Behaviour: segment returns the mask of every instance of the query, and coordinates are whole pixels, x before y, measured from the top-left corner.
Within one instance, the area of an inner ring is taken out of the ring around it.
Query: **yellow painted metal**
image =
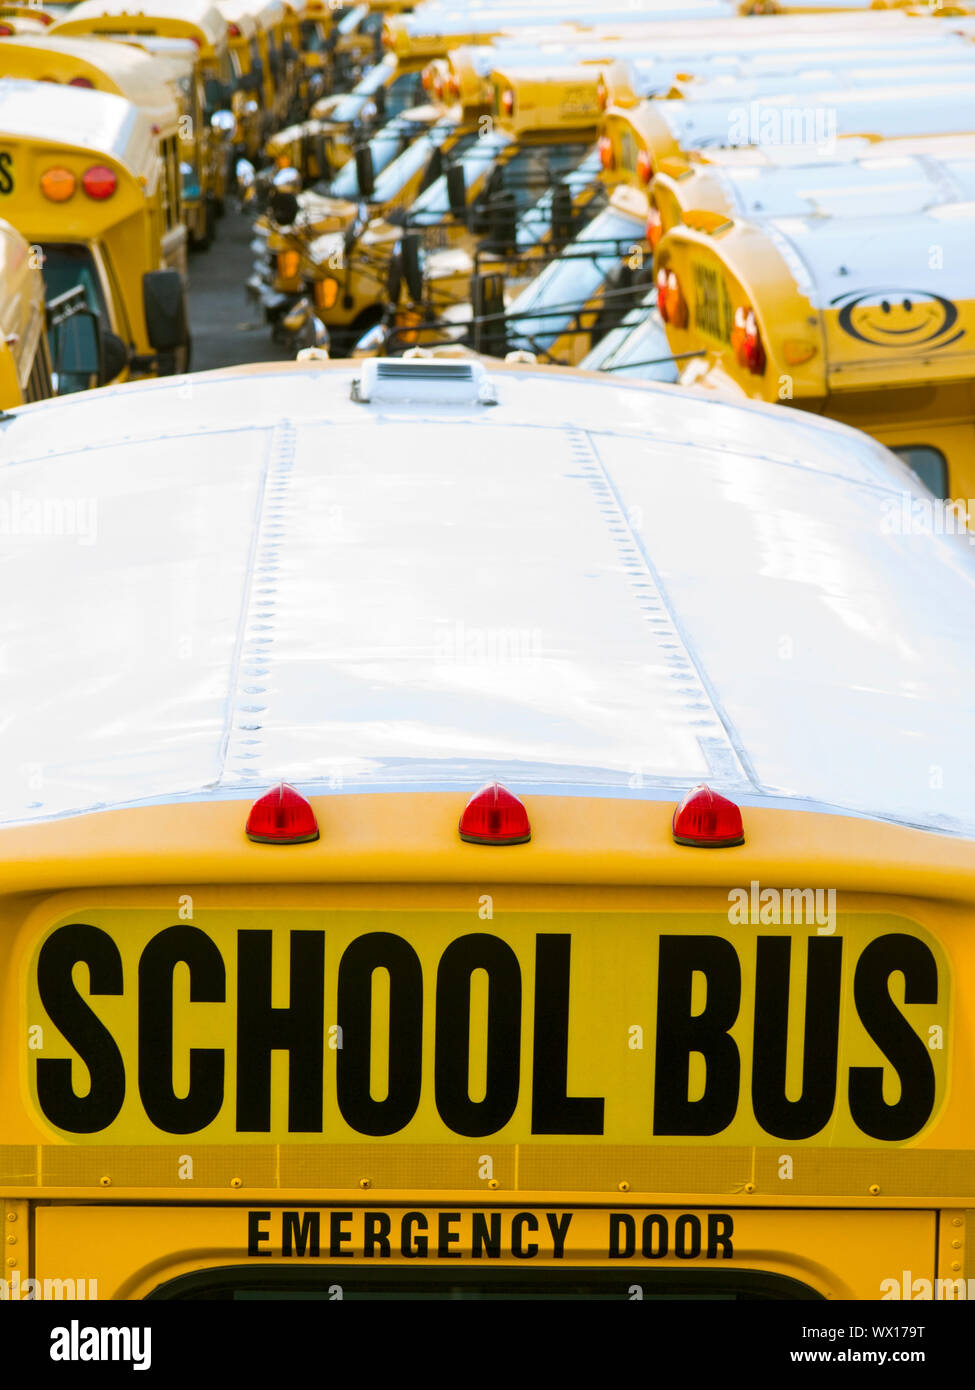
[[[604,1208],[573,1208],[561,1202],[517,1207],[485,1196],[476,1206],[402,1206],[370,1194],[368,1207],[360,1203],[332,1209],[250,1205],[100,1208],[50,1205],[37,1211],[37,1274],[40,1279],[67,1275],[96,1280],[99,1298],[141,1298],[179,1277],[205,1270],[228,1269],[231,1275],[263,1273],[267,1288],[300,1266],[305,1273],[320,1272],[321,1287],[327,1291],[344,1265],[358,1276],[381,1266],[405,1265],[418,1273],[445,1266],[475,1276],[487,1267],[529,1270],[544,1288],[546,1272],[568,1268],[611,1271],[619,1277],[619,1298],[642,1298],[641,1277],[662,1270],[682,1279],[757,1270],[800,1282],[813,1295],[839,1300],[880,1298],[882,1280],[899,1277],[905,1267],[928,1279],[933,1273],[936,1216],[929,1212],[857,1212],[741,1210],[729,1205],[710,1210],[658,1209],[634,1206],[624,1197]],[[495,1231],[497,1255],[488,1254]]]

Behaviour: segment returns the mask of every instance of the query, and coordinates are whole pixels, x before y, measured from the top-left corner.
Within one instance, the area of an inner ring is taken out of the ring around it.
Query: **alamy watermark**
[[[966,535],[970,542],[975,542],[975,532],[970,527],[970,518],[975,518],[975,499],[945,499],[919,497],[908,491],[895,496],[883,499],[881,529],[884,534],[917,535],[927,534],[942,535]]]
[[[899,1278],[892,1277],[882,1280],[880,1286],[880,1300],[929,1301],[975,1301],[975,1278],[940,1278],[914,1277],[911,1271],[903,1270]]]
[[[38,1279],[22,1279],[20,1271],[15,1269],[9,1279],[0,1278],[0,1301],[59,1301],[98,1300],[97,1279],[52,1278]]]
[[[72,497],[33,496],[16,491],[0,495],[0,535],[15,537],[73,537],[81,545],[93,545],[97,537],[97,503],[94,498]]]
[[[733,925],[816,925],[818,935],[832,935],[836,930],[836,888],[762,888],[758,881],[751,880],[748,888],[734,888],[729,891],[728,921]]]
[[[821,105],[799,106],[785,106],[754,100],[746,106],[731,108],[728,114],[728,143],[732,146],[765,146],[813,149],[819,154],[824,155],[834,152],[837,136],[837,113],[835,108]]]
[[[535,664],[540,660],[543,648],[542,634],[539,628],[501,628],[473,626],[463,622],[444,620],[436,623],[434,633],[434,656],[437,663],[479,666],[503,666]]]

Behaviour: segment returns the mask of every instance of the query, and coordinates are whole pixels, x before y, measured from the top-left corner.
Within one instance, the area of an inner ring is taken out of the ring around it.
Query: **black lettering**
[[[933,1065],[926,1045],[890,998],[889,981],[892,974],[900,971],[905,977],[905,1004],[932,1004],[938,1002],[938,975],[936,962],[928,947],[919,939],[905,934],[891,933],[874,940],[862,952],[854,976],[854,1005],[865,1029],[896,1070],[900,1085],[900,1098],[890,1105],[883,1099],[883,1067],[850,1067],[849,1098],[851,1116],[859,1129],[876,1140],[905,1141],[919,1132],[930,1116],[935,1102],[935,1079]]]
[[[538,1229],[538,1219],[530,1212],[519,1212],[512,1217],[511,1244],[513,1257],[525,1259],[536,1257],[538,1251],[538,1246],[535,1242],[525,1245],[523,1232],[525,1228],[536,1233]]]
[[[237,1132],[269,1132],[271,1123],[271,1052],[284,1049],[289,1055],[289,1132],[322,1132],[324,1052],[324,931],[292,931],[290,941],[290,1006],[272,1008],[272,932],[268,930],[242,930],[238,932],[238,1008],[237,1031],[236,1119]]]
[[[354,1253],[348,1248],[348,1244],[351,1240],[351,1233],[346,1227],[345,1223],[351,1222],[354,1214],[350,1211],[330,1211],[330,1257],[336,1257],[342,1255],[350,1256]]]
[[[674,1252],[677,1258],[688,1259],[697,1258],[701,1251],[701,1226],[699,1218],[694,1214],[683,1214],[676,1219],[674,1231],[675,1235]]]
[[[474,933],[456,939],[445,949],[438,967],[436,1001],[435,1091],[438,1112],[446,1125],[456,1133],[474,1138],[498,1132],[510,1119],[518,1102],[520,1074],[521,978],[518,960],[509,945],[493,935]],[[486,1091],[483,1100],[473,1101],[469,1095],[471,975],[480,968],[488,974],[487,1051]]]
[[[642,1252],[645,1258],[654,1259],[666,1257],[669,1247],[669,1233],[667,1219],[659,1214],[651,1214],[644,1219],[642,1230]]]
[[[426,1258],[428,1253],[428,1241],[426,1236],[414,1236],[414,1227],[425,1232],[428,1228],[428,1222],[422,1212],[407,1212],[402,1218],[401,1227],[401,1250],[404,1258]]]
[[[736,1114],[740,1076],[740,1056],[729,1031],[738,1017],[742,982],[738,959],[730,942],[718,936],[661,936],[659,948],[658,993],[655,1063],[654,1133],[658,1135],[715,1135],[729,1125]],[[705,1092],[698,1100],[689,1100],[690,1056],[695,1052],[703,1055],[706,1065]],[[705,1010],[696,1016],[691,1013],[692,983],[694,972],[704,973],[707,983]]]
[[[12,155],[8,152],[0,152],[0,194],[6,195],[12,193],[14,186],[14,181],[12,171]]]
[[[487,1215],[474,1211],[472,1218],[472,1241],[471,1258],[482,1258],[482,1251],[490,1258],[500,1258],[501,1250],[501,1214],[495,1211]]]
[[[344,1118],[353,1129],[365,1135],[382,1136],[397,1132],[410,1123],[419,1102],[421,1079],[423,981],[420,960],[405,939],[391,933],[375,932],[358,937],[346,948],[339,966],[337,1015],[344,1046],[337,1053],[337,1100]],[[373,975],[380,968],[389,972],[389,1041],[388,1090],[385,1098],[377,1101],[370,1092]]]
[[[460,1251],[450,1248],[459,1244],[460,1234],[453,1228],[460,1220],[461,1213],[457,1212],[440,1212],[438,1218],[438,1257],[442,1259],[458,1255]]]
[[[269,1221],[271,1216],[270,1211],[249,1211],[248,1216],[248,1256],[253,1257],[272,1253],[269,1249],[261,1249],[262,1243],[270,1242],[269,1231],[261,1227],[261,1222]]]
[[[379,1246],[379,1257],[386,1259],[391,1258],[391,1251],[389,1237],[391,1229],[391,1220],[388,1214],[384,1212],[373,1212],[367,1211],[364,1216],[364,1236],[363,1257],[368,1258],[375,1258],[375,1247]]]
[[[556,1213],[548,1212],[546,1216],[553,1239],[553,1257],[561,1260],[564,1256],[565,1243],[568,1229],[572,1219],[572,1213],[566,1213],[560,1216]]]
[[[808,947],[801,1095],[794,1102],[785,1095],[792,940],[789,936],[759,937],[757,945],[752,1097],[755,1118],[767,1133],[787,1140],[803,1140],[821,1131],[828,1122],[835,1106],[838,1050],[842,948],[842,939],[809,938]]]
[[[282,1256],[289,1257],[295,1254],[299,1257],[307,1255],[315,1259],[320,1253],[320,1213],[315,1211],[303,1213],[296,1211],[284,1211],[282,1215]]]
[[[733,1258],[733,1247],[732,1243],[733,1227],[733,1219],[730,1214],[718,1213],[708,1213],[708,1235],[707,1258],[711,1259],[716,1258],[720,1247],[722,1259]]]
[[[120,996],[123,992],[123,969],[120,953],[108,933],[87,924],[71,924],[58,928],[44,942],[38,959],[37,980],[40,999],[50,1019],[87,1068],[90,1080],[88,1092],[79,1096],[72,1087],[72,1061],[68,1059],[38,1059],[36,1073],[37,1098],[42,1112],[54,1126],[72,1133],[85,1134],[105,1129],[117,1118],[125,1097],[125,1072],[121,1053],[112,1035],[78,992],[71,974],[76,963],[87,965],[90,995]]]
[[[536,956],[532,1112],[532,1133],[537,1134],[603,1134],[604,1100],[600,1098],[567,1097],[570,965],[571,936],[567,934],[537,934],[536,939]]]
[[[171,926],[157,934],[147,945],[139,961],[138,1071],[140,1096],[148,1118],[155,1127],[172,1134],[187,1134],[204,1129],[219,1114],[224,1098],[224,1050],[191,1048],[189,1054],[189,1087],[185,1097],[177,1097],[173,1085],[173,974],[178,962],[188,965],[190,977],[190,1002],[225,1002],[225,965],[216,944],[200,929],[187,924]]]
[[[608,1258],[631,1258],[635,1250],[635,1221],[633,1217],[625,1213],[611,1213],[609,1218],[610,1228],[608,1251]]]

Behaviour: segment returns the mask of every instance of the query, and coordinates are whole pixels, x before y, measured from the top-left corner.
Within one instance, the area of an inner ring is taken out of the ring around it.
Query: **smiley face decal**
[[[843,331],[853,338],[873,346],[905,350],[942,348],[958,340],[966,330],[957,327],[958,309],[951,301],[926,291],[912,290],[879,289],[854,292],[839,296],[831,301],[831,306],[839,309],[838,322]]]

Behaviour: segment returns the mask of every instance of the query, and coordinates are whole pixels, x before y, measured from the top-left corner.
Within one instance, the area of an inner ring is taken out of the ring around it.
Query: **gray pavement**
[[[271,341],[270,326],[264,322],[262,307],[246,295],[245,283],[252,270],[253,255],[250,249],[252,218],[239,212],[232,200],[228,200],[225,216],[217,223],[217,235],[209,251],[189,253],[189,306],[192,341],[192,370],[200,371],[223,366],[256,362],[291,360],[294,354]]]

